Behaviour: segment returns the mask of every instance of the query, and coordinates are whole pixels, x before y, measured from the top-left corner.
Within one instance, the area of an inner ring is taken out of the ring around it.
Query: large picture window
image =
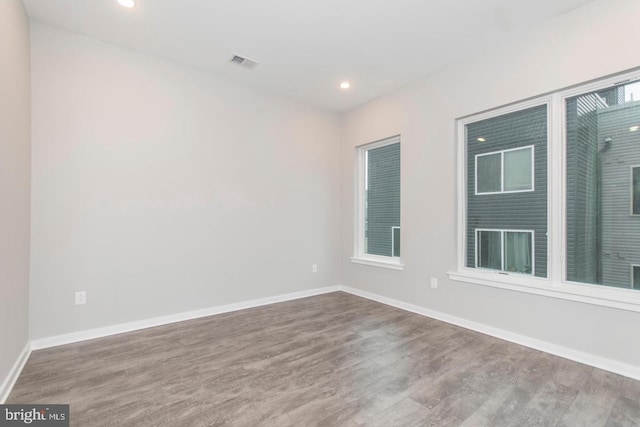
[[[547,124],[548,108],[546,104],[528,108],[469,123],[465,127],[465,142],[467,155],[466,228],[467,267],[488,269],[546,277],[547,249],[547,145],[548,131]],[[520,236],[526,236],[528,252],[525,256],[531,258],[524,262],[519,262],[518,266],[506,262],[508,252],[512,260],[521,255],[511,250]],[[510,230],[508,232],[488,230]]]
[[[449,274],[452,279],[640,311],[640,250],[640,71],[621,76],[617,76],[458,120],[459,152],[459,227],[458,270]]]
[[[357,151],[358,163],[357,167],[358,185],[358,210],[356,220],[356,246],[353,261],[366,264],[401,269],[399,258],[401,253],[400,241],[400,168],[401,162],[400,137],[393,137],[359,147]]]
[[[629,288],[629,264],[640,264],[640,218],[628,215],[636,212],[635,200],[631,201],[629,195],[636,195],[637,172],[629,179],[629,169],[634,170],[633,166],[640,163],[640,134],[637,130],[640,123],[640,83],[627,83],[589,92],[567,98],[565,103],[566,125],[566,235],[567,280],[584,283]]]

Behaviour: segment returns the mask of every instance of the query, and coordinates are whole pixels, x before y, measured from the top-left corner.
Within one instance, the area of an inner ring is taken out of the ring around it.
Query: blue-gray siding
[[[599,143],[602,150],[605,138],[611,138],[610,148],[601,153],[602,175],[602,198],[601,207],[602,241],[601,259],[602,271],[602,283],[606,285],[630,288],[632,281],[631,264],[640,265],[640,216],[631,216],[631,166],[640,166],[640,131],[630,132],[630,127],[640,125],[640,102],[609,107],[598,112]]]
[[[367,170],[368,190],[366,194],[366,216],[365,220],[367,248],[366,253],[387,256],[393,256],[392,249],[392,227],[400,226],[400,142],[368,150],[368,166]]]

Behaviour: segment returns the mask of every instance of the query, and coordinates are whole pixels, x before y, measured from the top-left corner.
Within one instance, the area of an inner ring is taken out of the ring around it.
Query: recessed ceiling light
[[[632,132],[638,131],[640,128],[640,126],[633,126],[629,128],[629,131]]]
[[[485,138],[481,137],[477,138],[477,141],[480,142],[485,142],[486,140]]]
[[[133,8],[135,5],[135,0],[117,0],[118,3],[122,6],[128,8]]]
[[[345,81],[341,83],[340,86],[341,89],[346,89],[350,88],[350,83],[346,81]]]

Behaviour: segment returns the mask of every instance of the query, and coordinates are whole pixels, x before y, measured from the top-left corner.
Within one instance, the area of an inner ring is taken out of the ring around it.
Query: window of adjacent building
[[[397,227],[392,227],[392,256],[397,257],[401,256],[400,255],[400,228],[399,226]]]
[[[640,289],[640,266],[638,265],[632,265],[631,268],[631,288],[636,289]]]
[[[633,166],[631,169],[631,215],[640,215],[640,166]]]
[[[494,230],[476,229],[477,234],[476,239],[477,245],[476,252],[477,256],[476,265],[478,268],[482,268],[507,272],[525,274],[533,274],[534,268],[534,264],[533,231],[526,231]]]
[[[459,165],[458,270],[449,274],[451,278],[458,280],[640,311],[640,293],[631,291],[640,289],[640,70],[622,76],[612,77],[459,120]]]
[[[356,253],[354,260],[364,259],[397,264],[401,253],[400,242],[400,174],[401,154],[399,137],[394,137],[362,146],[358,148],[359,201],[357,222]]]
[[[467,162],[467,203],[466,222],[467,234],[466,249],[467,267],[487,269],[546,277],[547,219],[547,104],[533,107],[469,123],[465,126]]]
[[[534,155],[533,146],[480,154],[476,155],[476,194],[488,194],[529,191],[533,191],[534,187]]]

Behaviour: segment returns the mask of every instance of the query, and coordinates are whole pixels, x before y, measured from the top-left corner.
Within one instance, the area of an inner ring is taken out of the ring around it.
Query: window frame
[[[487,286],[632,311],[640,313],[640,290],[620,288],[601,285],[567,281],[566,264],[566,183],[567,179],[566,162],[566,103],[569,98],[634,81],[640,80],[640,68],[630,72],[621,73],[546,94],[479,113],[462,117],[456,120],[457,208],[457,236],[456,240],[457,258],[456,269],[447,273],[451,280]],[[469,267],[465,265],[467,246],[466,210],[467,206],[467,154],[466,150],[467,138],[466,126],[475,122],[542,105],[547,104],[547,198],[548,202],[547,217],[547,278]]]
[[[533,144],[525,146],[508,149],[494,151],[475,155],[474,164],[475,162],[475,168],[474,187],[475,195],[486,195],[507,194],[531,192],[535,191],[535,148]],[[531,188],[522,190],[505,190],[504,165],[505,153],[509,152],[526,150],[529,149],[531,153]],[[501,190],[499,191],[485,192],[478,192],[478,157],[500,154],[500,178]]]
[[[365,235],[365,215],[366,211],[365,202],[365,188],[367,168],[366,157],[369,150],[386,146],[398,143],[401,144],[401,137],[399,134],[355,147],[356,151],[355,172],[355,204],[354,251],[354,255],[350,258],[353,263],[390,269],[400,271],[404,269],[404,265],[401,260],[402,252],[400,257],[376,255],[365,253],[364,243]],[[401,169],[401,187],[402,185],[402,166]]]
[[[508,274],[519,275],[527,277],[531,276],[535,277],[535,231],[527,229],[505,229],[483,228],[475,228],[475,269],[483,271],[496,272],[500,274]],[[505,259],[505,250],[504,239],[506,233],[529,233],[531,236],[531,246],[532,268],[532,273],[526,273],[510,272],[504,269]],[[497,270],[493,269],[480,267],[479,264],[480,253],[478,249],[480,241],[479,236],[479,232],[500,232],[501,250],[501,270]]]

